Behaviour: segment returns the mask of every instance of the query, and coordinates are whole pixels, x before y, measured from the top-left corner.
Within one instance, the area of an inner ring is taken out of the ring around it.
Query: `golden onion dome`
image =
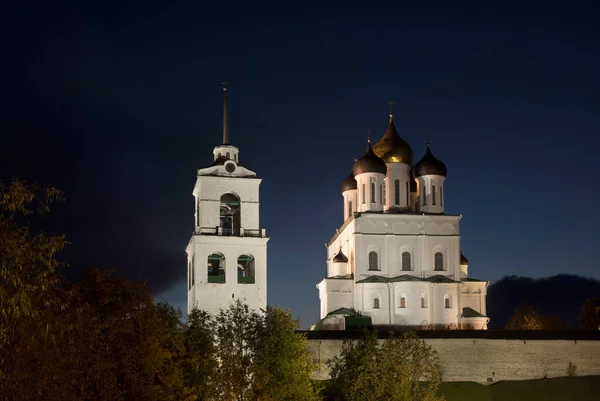
[[[412,166],[413,158],[413,153],[409,144],[402,139],[398,134],[395,127],[392,114],[390,114],[390,121],[387,129],[384,135],[373,147],[373,152],[387,163],[404,163]]]

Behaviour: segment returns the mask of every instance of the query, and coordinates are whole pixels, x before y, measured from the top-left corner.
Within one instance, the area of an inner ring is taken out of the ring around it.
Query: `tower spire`
[[[229,142],[228,118],[227,107],[227,82],[222,82],[223,88],[224,99],[223,120],[223,144],[227,145]]]

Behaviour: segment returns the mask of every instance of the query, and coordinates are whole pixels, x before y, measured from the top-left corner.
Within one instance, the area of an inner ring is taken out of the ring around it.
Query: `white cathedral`
[[[413,153],[409,145],[398,134],[390,111],[389,125],[381,140],[371,147],[370,138],[365,154],[354,162],[351,174],[341,182],[343,201],[343,223],[327,244],[327,276],[317,285],[320,299],[320,320],[312,329],[329,330],[348,329],[367,320],[372,326],[397,326],[424,329],[487,329],[486,302],[487,281],[468,278],[468,261],[461,252],[459,224],[462,216],[444,214],[444,188],[447,171],[445,164],[433,156],[428,142],[423,158],[413,165]]]
[[[186,248],[188,268],[188,312],[196,307],[214,314],[218,313],[220,309],[227,309],[231,302],[239,299],[255,310],[266,309],[267,297],[267,241],[266,230],[259,225],[259,186],[262,180],[252,171],[240,164],[239,149],[229,143],[229,135],[227,109],[227,90],[224,86],[223,143],[213,149],[213,163],[207,167],[198,169],[196,183],[193,190],[195,201],[195,226],[193,234]]]

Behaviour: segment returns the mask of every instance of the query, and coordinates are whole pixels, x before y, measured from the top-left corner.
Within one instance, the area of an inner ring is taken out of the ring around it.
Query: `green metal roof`
[[[314,330],[317,331],[322,330],[324,320],[331,316],[338,315],[343,315],[345,320],[345,324],[346,330],[350,330],[363,328],[372,326],[372,321],[370,316],[365,316],[361,315],[354,310],[350,308],[342,307],[327,314],[325,318],[319,320],[315,325]]]
[[[425,279],[426,281],[436,283],[458,283],[458,282],[446,276],[440,275],[435,275]]]
[[[470,318],[483,317],[485,318],[488,317],[480,313],[469,307],[465,307],[462,311],[462,317],[465,318]]]
[[[390,277],[376,276],[370,276],[357,282],[357,284],[362,283],[378,283],[401,282],[411,281],[414,282],[422,282],[445,283],[458,283],[458,282],[446,276],[440,275],[436,275],[426,278],[422,278],[406,274],[398,276],[389,278]]]
[[[424,281],[423,279],[418,277],[406,274],[405,274],[403,275],[402,275],[395,277],[389,279],[390,282],[396,282],[415,281]]]
[[[354,310],[350,308],[342,307],[327,314],[326,316],[338,315],[342,314],[344,315],[348,315],[357,316],[358,314]]]
[[[386,277],[379,276],[373,275],[359,281],[357,281],[357,284],[362,283],[385,283],[389,282],[389,279]]]

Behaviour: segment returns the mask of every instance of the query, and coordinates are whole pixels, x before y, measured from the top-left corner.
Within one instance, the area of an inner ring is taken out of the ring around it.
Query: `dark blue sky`
[[[206,8],[196,2],[122,1],[115,2],[5,1],[0,22],[2,105],[0,112],[1,180],[16,176],[65,190],[67,200],[53,216],[52,229],[66,233],[72,244],[64,256],[75,270],[90,267],[114,267],[119,274],[145,278],[158,296],[183,307],[186,297],[185,247],[193,230],[193,189],[196,168],[212,163],[212,148],[221,141],[221,81],[228,80],[231,142],[240,148],[240,161],[261,175],[261,223],[270,236],[268,304],[291,308],[304,328],[318,319],[318,295],[315,285],[325,274],[325,243],[343,221],[339,182],[351,171],[353,157],[363,154],[369,127],[378,141],[387,126],[387,99],[394,98],[398,132],[411,144],[417,161],[424,153],[426,132],[430,134],[433,152],[447,164],[446,212],[461,215],[462,246],[471,263],[470,276],[493,281],[510,274],[538,277],[569,273],[599,278],[597,244],[600,210],[598,149],[600,144],[600,33],[594,8],[572,4],[572,8],[499,7],[495,8],[439,7],[429,1],[424,9],[382,5],[379,9],[338,7],[311,9],[289,3],[283,8]]]

